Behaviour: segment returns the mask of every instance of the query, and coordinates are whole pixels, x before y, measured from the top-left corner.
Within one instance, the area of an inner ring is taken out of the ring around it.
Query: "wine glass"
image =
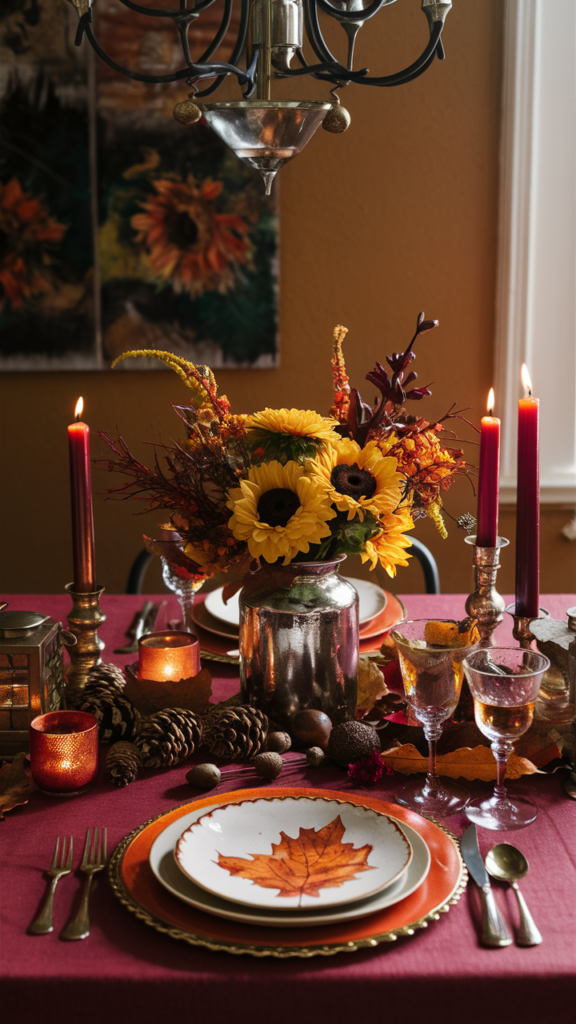
[[[390,634],[398,650],[405,697],[412,707],[417,718],[422,723],[429,748],[428,772],[425,780],[414,779],[395,794],[395,801],[425,815],[451,815],[463,810],[470,798],[468,791],[455,783],[440,781],[436,773],[436,746],[442,731],[443,722],[453,714],[459,701],[464,674],[462,661],[477,645],[457,646],[440,646],[428,643],[425,638],[427,620],[412,620],[404,623]],[[434,620],[443,624],[448,620]]]
[[[475,718],[478,728],[490,741],[497,764],[497,781],[491,798],[477,798],[469,803],[465,812],[471,821],[491,830],[509,830],[521,828],[533,822],[537,815],[537,807],[529,798],[522,796],[508,797],[504,783],[507,761],[513,750],[513,741],[525,733],[533,721],[535,699],[538,695],[543,675],[550,666],[549,658],[537,652],[518,648],[503,648],[493,647],[487,650],[478,650],[469,654],[464,661],[464,669],[474,700]]]
[[[194,603],[195,593],[203,586],[204,580],[184,579],[177,575],[172,564],[163,556],[161,556],[162,572],[162,578],[165,586],[177,596],[182,611],[182,630],[193,633],[191,613]]]

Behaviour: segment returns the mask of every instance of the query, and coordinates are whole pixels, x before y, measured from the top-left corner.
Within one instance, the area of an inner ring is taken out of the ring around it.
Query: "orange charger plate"
[[[120,843],[110,860],[109,875],[113,890],[123,904],[140,919],[157,930],[191,944],[234,953],[280,957],[326,955],[372,947],[400,936],[410,936],[446,911],[458,901],[466,885],[467,875],[455,836],[442,827],[401,806],[376,798],[335,791],[304,788],[266,788],[242,790],[210,797],[180,806],[139,827]],[[193,810],[223,803],[239,802],[245,799],[299,796],[317,797],[368,806],[405,822],[413,827],[427,843],[431,854],[431,866],[427,877],[418,889],[397,904],[359,919],[320,927],[289,929],[253,926],[212,916],[179,900],[164,889],[152,873],[148,858],[153,842],[168,824]]]

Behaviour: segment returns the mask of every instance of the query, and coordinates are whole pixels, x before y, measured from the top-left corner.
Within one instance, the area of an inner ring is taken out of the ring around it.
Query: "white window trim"
[[[502,503],[516,502],[516,462],[517,400],[521,397],[520,366],[525,361],[532,377],[534,394],[540,398],[541,456],[540,460],[541,502],[576,505],[576,5],[573,0],[506,0],[500,194],[499,249],[496,324],[496,414],[502,418],[502,440],[500,494]]]

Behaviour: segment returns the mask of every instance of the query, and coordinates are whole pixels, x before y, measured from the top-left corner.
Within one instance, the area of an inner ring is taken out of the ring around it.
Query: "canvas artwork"
[[[11,13],[0,14],[0,43],[5,59],[0,84],[0,368],[5,369],[107,369],[119,354],[133,348],[162,349],[214,367],[277,366],[277,221],[274,202],[264,196],[259,174],[237,161],[204,123],[186,129],[171,117],[172,106],[188,92],[181,82],[174,87],[140,84],[117,75],[86,51],[73,46],[76,12],[62,0],[13,0]],[[156,72],[160,60],[179,59],[172,24],[153,32],[143,30],[132,13],[113,0],[100,0],[95,33],[116,60],[144,73]],[[142,359],[120,367],[159,369],[158,361]],[[222,14],[215,3],[213,17],[218,22]]]

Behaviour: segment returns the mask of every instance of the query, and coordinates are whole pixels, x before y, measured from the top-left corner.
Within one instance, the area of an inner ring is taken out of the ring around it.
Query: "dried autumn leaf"
[[[177,681],[154,681],[136,678],[132,671],[127,671],[127,681],[123,693],[144,716],[166,708],[177,707],[192,711],[201,715],[207,710],[212,692],[212,678],[209,670],[204,668],[195,676]]]
[[[352,843],[342,843],[345,830],[339,814],[332,822],[317,831],[313,828],[300,828],[298,839],[294,839],[281,832],[281,843],[272,845],[273,854],[269,855],[251,854],[252,860],[218,854],[218,864],[232,875],[249,879],[263,888],[279,889],[278,897],[305,896],[320,897],[319,889],[339,887],[345,882],[355,878],[358,873],[373,869],[366,862],[373,847],[369,844],[355,850]]]
[[[0,769],[0,820],[4,818],[4,813],[9,811],[16,807],[27,803],[32,792],[37,788],[32,779],[27,776],[24,770],[24,764],[27,754],[19,753],[14,758],[12,763],[4,763]]]
[[[496,761],[490,748],[479,745],[473,748],[463,747],[449,753],[436,756],[436,768],[438,774],[452,778],[462,777],[469,781],[476,780],[489,781],[496,780],[497,774]],[[386,764],[403,774],[425,773],[428,768],[428,759],[420,754],[413,744],[405,744],[382,752],[381,755]],[[534,764],[525,758],[512,754],[507,763],[506,779],[516,779],[524,775],[539,773]]]
[[[388,693],[384,675],[370,659],[364,656],[360,656],[358,665],[357,684],[357,709],[362,711],[362,716],[368,713],[373,707],[378,698]]]

